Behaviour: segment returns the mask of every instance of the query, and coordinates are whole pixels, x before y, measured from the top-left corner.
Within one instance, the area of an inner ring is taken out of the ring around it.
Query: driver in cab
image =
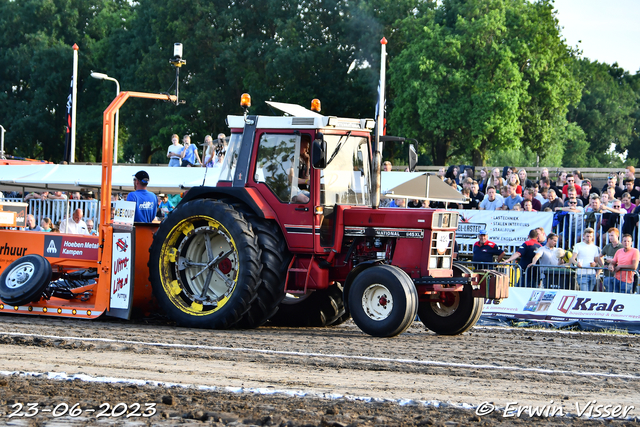
[[[310,198],[309,188],[310,178],[310,160],[309,149],[311,140],[309,135],[302,135],[300,142],[300,149],[297,176],[294,171],[293,167],[291,171],[292,180],[294,184],[294,192],[296,192],[292,199],[292,203],[296,203],[305,204],[309,202]]]

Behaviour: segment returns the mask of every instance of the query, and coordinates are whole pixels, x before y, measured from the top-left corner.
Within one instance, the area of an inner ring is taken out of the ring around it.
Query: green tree
[[[628,147],[629,153],[629,158],[633,159],[626,164],[637,165],[640,158],[640,70],[634,75],[629,77],[629,82],[636,95],[636,101],[635,110],[632,114],[634,122],[631,142]]]
[[[272,114],[264,101],[271,100],[297,103],[308,107],[312,98],[321,98],[324,112],[331,115],[354,116],[372,115],[378,76],[372,68],[367,67],[379,53],[379,40],[395,19],[407,15],[415,5],[416,0],[388,1],[303,0],[294,2],[269,0],[258,2],[242,0],[230,7],[227,1],[196,2],[180,0],[142,0],[135,7],[134,15],[128,23],[129,37],[110,44],[110,56],[117,56],[117,69],[125,76],[123,85],[130,89],[158,92],[169,91],[174,81],[174,71],[168,64],[174,42],[182,42],[187,63],[180,71],[180,98],[187,102],[177,107],[167,104],[133,101],[121,109],[121,125],[125,126],[129,139],[124,149],[125,158],[136,161],[166,162],[165,153],[172,133],[190,134],[199,142],[207,134],[226,132],[225,117],[229,114],[242,114],[238,99],[244,91],[250,93],[253,99],[252,114]],[[379,32],[371,41],[366,41],[364,37]]]
[[[532,3],[524,0],[444,0],[442,4],[428,3],[419,12],[403,21],[402,33],[407,42],[404,48],[390,64],[390,84],[394,99],[391,121],[404,133],[425,143],[434,164],[446,164],[449,159],[472,160],[475,165],[485,165],[490,152],[528,147],[531,151],[557,153],[552,147],[555,142],[552,137],[565,122],[563,118],[569,103],[577,101],[580,87],[566,66],[573,53],[560,38],[551,3],[544,0]]]
[[[89,120],[93,113],[87,103],[83,105],[85,76],[89,75],[93,45],[97,39],[104,38],[113,27],[114,20],[107,25],[105,21],[107,11],[121,8],[128,3],[124,0],[30,0],[20,1],[0,0],[0,56],[5,65],[0,71],[0,121],[7,130],[6,139],[6,151],[11,155],[59,161],[63,159],[66,116],[66,105],[72,73],[73,55],[72,47],[74,43],[79,45],[79,64],[76,157],[78,161],[94,161],[99,154],[95,144],[85,144],[92,139]]]
[[[631,84],[631,76],[616,64],[610,65],[586,59],[575,60],[575,73],[584,84],[581,101],[574,107],[570,108],[566,118],[584,131],[588,145],[587,164],[582,166],[600,167],[615,166],[620,165],[620,158],[614,153],[624,153],[630,146],[633,136],[635,120],[634,115],[638,108],[638,96]],[[568,166],[575,161],[575,157],[565,155],[565,161]]]

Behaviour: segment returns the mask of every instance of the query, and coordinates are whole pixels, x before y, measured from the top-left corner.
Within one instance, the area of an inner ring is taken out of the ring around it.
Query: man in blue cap
[[[136,202],[136,207],[134,219],[134,222],[139,222],[150,223],[155,219],[158,205],[157,197],[146,189],[149,182],[149,176],[147,172],[143,170],[141,170],[134,175],[134,192],[129,193],[126,200]]]
[[[472,261],[479,263],[474,265],[478,269],[495,269],[494,260],[494,256],[498,255],[497,262],[501,261],[505,255],[504,251],[498,247],[495,243],[488,240],[488,235],[486,230],[483,229],[478,231],[478,241],[474,243]],[[492,263],[490,264],[479,264],[484,263]]]

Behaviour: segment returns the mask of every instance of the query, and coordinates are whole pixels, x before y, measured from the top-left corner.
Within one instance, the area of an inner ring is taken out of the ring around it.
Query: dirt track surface
[[[334,328],[298,329],[264,327],[247,331],[219,331],[178,328],[159,321],[126,322],[114,320],[86,321],[4,315],[0,319],[0,407],[0,425],[228,425],[353,426],[394,425],[574,425],[636,425],[640,415],[640,337],[586,333],[561,333],[522,329],[474,328],[471,333],[455,337],[437,336],[416,323],[407,332],[391,340],[366,336],[351,322]],[[596,399],[594,404],[627,407],[627,415],[607,420],[575,414]],[[529,417],[526,408],[520,417],[504,417],[503,408],[509,403],[511,408],[548,405],[548,412],[562,408],[563,417]],[[133,413],[139,402],[141,415],[149,402],[157,412],[150,417],[115,418],[110,411],[120,412],[124,407],[113,408],[120,402]],[[71,408],[77,403],[78,417],[57,417],[46,411],[65,403]],[[8,415],[26,413],[28,402],[37,403],[38,415],[31,418]],[[31,373],[60,373],[61,380],[39,375],[5,374],[16,371]],[[487,415],[476,415],[476,408],[487,411],[491,404],[499,408]],[[103,403],[109,404],[106,417],[96,417],[105,407]],[[80,380],[107,377],[113,382]],[[25,404],[21,412],[16,404]]]

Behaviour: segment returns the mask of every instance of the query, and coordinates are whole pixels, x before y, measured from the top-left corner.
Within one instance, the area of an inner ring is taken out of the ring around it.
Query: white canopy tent
[[[82,189],[96,191],[100,189],[102,181],[102,169],[100,165],[70,165],[39,164],[35,165],[6,165],[0,166],[0,190],[5,192],[10,191],[28,192],[55,191],[78,191]],[[171,168],[164,166],[142,166],[138,165],[126,166],[117,165],[113,167],[112,186],[113,192],[128,192],[133,191],[133,175],[140,170],[146,170],[150,177],[150,181],[147,189],[155,193],[165,193],[174,194],[195,186],[206,185],[215,185],[219,176],[220,168],[204,168],[200,167],[184,168]]]
[[[0,165],[0,192],[17,191],[22,193],[48,191],[72,191],[90,190],[96,192],[101,188],[102,170],[101,165],[71,165],[36,164],[32,165]],[[218,180],[221,169],[196,167],[188,168],[170,168],[166,166],[117,165],[113,167],[112,189],[113,193],[133,191],[133,175],[140,170],[145,170],[151,178],[147,190],[156,193],[176,194],[193,187],[204,185],[215,186]],[[415,199],[425,199],[464,203],[464,197],[440,180],[422,173],[396,172],[382,172],[382,181],[381,186],[382,194],[388,193],[387,197],[401,197]]]
[[[451,203],[466,203],[470,200],[434,175],[423,173],[411,173],[383,172],[381,190],[385,197],[392,198],[403,198],[434,201],[439,201]]]

